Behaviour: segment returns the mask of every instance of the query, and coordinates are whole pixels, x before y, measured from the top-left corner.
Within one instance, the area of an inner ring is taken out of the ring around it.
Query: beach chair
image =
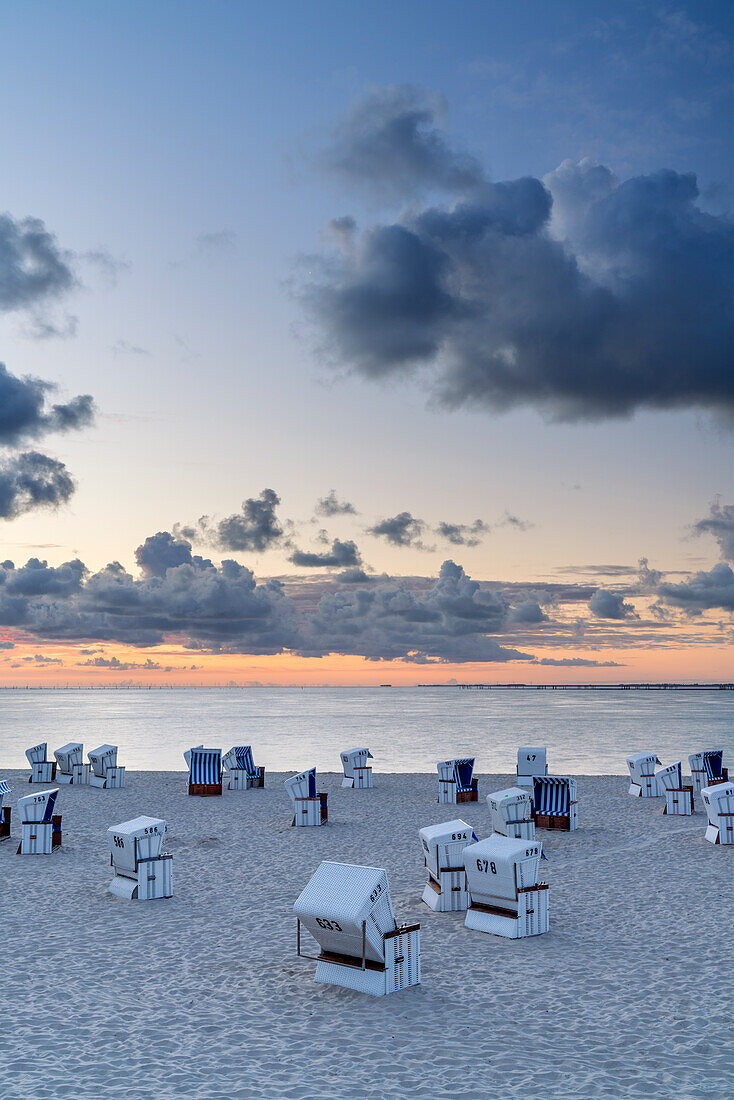
[[[519,747],[517,753],[516,778],[516,786],[533,788],[533,779],[537,776],[547,776],[546,747]]]
[[[531,791],[518,787],[512,787],[489,794],[486,799],[490,812],[493,832],[500,835],[531,840],[535,840],[535,822],[532,817],[533,801]]]
[[[21,828],[21,841],[18,848],[18,854],[27,855],[48,855],[60,847],[62,842],[61,815],[53,813],[59,791],[59,787],[21,797],[18,801],[18,811]]]
[[[542,848],[540,841],[528,841],[492,834],[491,836],[465,849],[463,855],[470,898],[464,927],[509,938],[518,938],[545,933],[549,929],[548,907],[549,885],[538,880]]]
[[[659,793],[657,781],[655,777],[655,765],[660,765],[660,760],[654,752],[646,751],[627,756],[627,764],[630,775],[630,784],[628,792],[632,797],[658,797]]]
[[[328,821],[327,793],[316,793],[316,768],[314,767],[289,778],[284,785],[293,804],[294,810],[293,826],[318,826],[323,825]]]
[[[468,900],[465,869],[462,854],[465,847],[478,841],[471,826],[461,819],[451,821],[421,829],[419,835],[424,854],[424,861],[428,874],[428,879],[421,899],[433,910],[440,912],[463,911],[467,908]]]
[[[344,775],[341,786],[359,789],[369,789],[373,787],[372,768],[367,765],[367,760],[373,758],[368,748],[358,748],[344,751],[340,754]]]
[[[205,797],[222,795],[222,749],[210,749],[198,746],[184,752],[184,756],[189,767],[188,792],[189,796],[198,796]]]
[[[681,761],[669,765],[657,772],[655,777],[658,783],[658,791],[665,799],[663,814],[690,816],[694,813],[694,796],[693,785],[682,785]]]
[[[247,790],[253,788],[263,788],[265,784],[265,767],[255,767],[251,747],[252,746],[233,746],[224,756],[222,762],[229,776],[228,790]]]
[[[89,785],[90,777],[90,764],[83,762],[83,747],[82,743],[71,742],[54,751],[57,765],[56,772],[56,781],[63,784]]]
[[[108,889],[116,896],[130,900],[153,900],[173,896],[172,875],[172,855],[162,853],[163,840],[167,829],[166,821],[145,816],[140,816],[107,829],[107,834],[110,851],[110,863],[116,873]]]
[[[0,841],[9,839],[11,834],[11,807],[3,805],[5,795],[9,795],[13,789],[7,781],[0,781]]]
[[[53,762],[47,760],[47,743],[41,743],[26,750],[25,755],[31,767],[31,774],[29,778],[29,783],[47,783],[51,782],[55,779],[57,766],[55,761]]]
[[[478,779],[473,778],[474,758],[456,758],[437,763],[438,781],[438,803],[453,803],[476,802],[478,798]]]
[[[381,996],[420,984],[420,924],[398,927],[393,910],[386,871],[382,869],[323,861],[293,906],[297,919],[297,951],[299,956],[317,960],[315,981],[339,986],[376,996]],[[317,957],[306,955],[302,949],[301,930],[303,925],[321,949]]]
[[[708,824],[705,835],[705,839],[714,844],[734,844],[734,782],[728,782],[701,789],[701,795],[708,817]]]
[[[578,827],[577,781],[569,777],[553,776],[534,776],[533,783],[533,815],[536,827],[569,831],[575,831]]]
[[[88,752],[91,770],[89,782],[91,786],[103,789],[123,788],[125,784],[125,767],[117,765],[117,746],[103,745],[96,749]]]
[[[699,793],[702,788],[728,781],[728,769],[723,767],[723,749],[703,750],[688,756],[694,793]]]

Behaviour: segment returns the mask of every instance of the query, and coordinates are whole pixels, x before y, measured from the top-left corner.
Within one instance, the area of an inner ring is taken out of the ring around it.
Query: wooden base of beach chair
[[[89,785],[101,789],[116,789],[123,788],[125,784],[125,766],[115,766],[106,769],[104,776],[91,775],[89,781]]]
[[[320,826],[326,824],[328,819],[327,798],[327,793],[321,793],[312,798],[296,799],[296,811],[291,826]]]
[[[465,911],[469,903],[465,868],[449,868],[439,872],[438,879],[430,873],[421,900],[435,912],[448,912]]]
[[[552,830],[573,831],[578,828],[578,818],[577,803],[572,803],[569,814],[555,814],[535,812],[534,817],[536,827]]]
[[[1,808],[0,809],[0,841],[9,839],[11,834],[11,806],[6,806]]]
[[[691,816],[694,812],[694,800],[693,785],[685,786],[678,790],[672,790],[666,789],[665,794],[665,804],[662,811],[663,814],[686,816]]]
[[[643,776],[640,783],[631,783],[628,792],[632,797],[659,797],[660,795],[656,778],[653,774],[652,776]]]
[[[51,822],[27,822],[21,824],[21,841],[17,850],[17,854],[30,855],[49,855],[62,846],[61,815],[53,815]]]
[[[384,963],[325,953],[317,957],[316,982],[335,985],[374,996],[382,996],[420,984],[420,925],[412,925],[386,934],[383,939],[385,959]]]
[[[505,822],[503,827],[505,831],[501,833],[498,827],[495,831],[512,839],[520,839],[535,840],[536,835],[535,828],[536,830],[535,820],[529,820]]]
[[[209,797],[222,795],[222,782],[210,784],[201,784],[189,783],[188,790],[188,794],[192,796]]]
[[[173,897],[172,872],[173,855],[167,854],[147,859],[138,860],[136,875],[117,874],[109,886],[109,891],[115,895],[127,900],[155,900]]]
[[[548,884],[542,883],[534,887],[518,890],[517,907],[509,908],[485,905],[472,901],[466,912],[465,927],[471,929],[508,938],[523,938],[548,932],[549,928],[549,891]]]
[[[354,773],[353,777],[343,777],[341,785],[342,788],[363,789],[372,789],[373,785],[372,768],[368,766],[363,767],[354,767]]]
[[[45,762],[33,763],[31,771],[31,775],[29,779],[29,783],[48,783],[55,780],[57,767],[56,762],[44,761]]]
[[[456,798],[457,803],[463,803],[478,802],[478,780],[473,777],[471,789],[462,791],[457,791]]]

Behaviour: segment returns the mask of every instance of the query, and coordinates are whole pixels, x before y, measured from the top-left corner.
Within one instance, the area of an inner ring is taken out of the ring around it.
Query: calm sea
[[[394,688],[344,688],[113,690],[75,691],[0,691],[0,769],[26,767],[24,752],[29,745],[46,740],[51,751],[69,741],[82,741],[88,750],[106,742],[119,745],[119,761],[131,769],[184,771],[183,750],[197,743],[227,749],[234,744],[252,743],[255,762],[275,771],[297,771],[314,764],[321,770],[340,771],[339,751],[364,744],[372,749],[375,771],[433,772],[436,761],[452,756],[475,756],[479,772],[513,772],[518,745],[546,745],[551,772],[582,774],[626,774],[625,756],[632,751],[654,749],[665,764],[700,748],[725,746],[729,766],[734,765],[734,692],[556,691],[477,690]]]

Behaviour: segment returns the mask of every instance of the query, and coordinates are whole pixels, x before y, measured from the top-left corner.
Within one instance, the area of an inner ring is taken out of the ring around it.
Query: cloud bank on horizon
[[[734,373],[730,367],[734,335],[734,222],[701,210],[696,176],[667,169],[621,181],[603,164],[566,161],[544,177],[492,182],[476,159],[452,148],[441,125],[442,101],[419,86],[389,86],[360,97],[337,127],[319,162],[355,190],[405,205],[395,218],[369,226],[360,233],[351,214],[331,223],[341,254],[324,257],[321,278],[304,289],[305,302],[332,357],[370,379],[399,378],[426,366],[434,370],[436,395],[442,404],[502,411],[526,405],[553,420],[576,421],[626,416],[640,409],[700,408],[730,417],[734,414]],[[429,205],[428,199],[443,193],[449,201]]]

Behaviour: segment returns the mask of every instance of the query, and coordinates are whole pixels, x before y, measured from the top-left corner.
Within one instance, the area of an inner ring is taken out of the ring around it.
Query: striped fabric
[[[251,747],[252,746],[236,746],[234,750],[237,762],[237,767],[245,770],[248,776],[253,776],[256,770],[254,764]]]
[[[5,794],[9,794],[13,789],[7,781],[0,781],[0,802]]]
[[[217,784],[222,782],[221,749],[197,749],[191,749],[189,781],[193,784]]]
[[[473,770],[475,761],[474,758],[454,759],[454,778],[456,782],[457,792],[471,790]]]
[[[703,765],[708,781],[723,779],[722,767],[723,769],[723,750],[711,750],[703,752]]]
[[[545,814],[562,815],[568,815],[570,810],[570,780],[566,777],[536,777],[534,779],[534,807],[536,812]]]

